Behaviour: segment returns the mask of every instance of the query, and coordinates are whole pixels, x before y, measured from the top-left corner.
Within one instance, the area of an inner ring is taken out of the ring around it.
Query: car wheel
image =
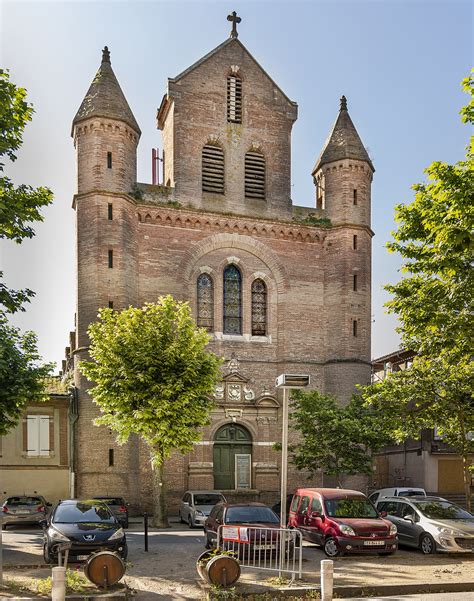
[[[434,540],[431,535],[427,533],[423,533],[420,538],[419,547],[422,553],[428,555],[434,553],[436,549],[436,545]]]
[[[338,548],[337,543],[335,539],[331,537],[331,538],[326,539],[324,543],[323,549],[326,555],[327,556],[332,558],[340,555],[340,552]]]
[[[53,563],[53,559],[50,554],[47,545],[44,545],[43,550],[43,556],[45,563],[49,565]]]
[[[191,515],[189,515],[188,518],[188,524],[190,528],[194,528],[194,525],[193,520]]]

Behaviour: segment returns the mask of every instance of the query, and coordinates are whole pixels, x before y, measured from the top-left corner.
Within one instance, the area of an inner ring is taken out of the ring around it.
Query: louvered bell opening
[[[227,118],[228,122],[238,123],[242,123],[242,83],[239,78],[231,76],[227,80]]]
[[[202,191],[220,194],[224,194],[224,157],[223,150],[217,146],[206,145],[203,149],[202,154]]]
[[[245,157],[245,197],[250,198],[265,199],[265,159],[262,154],[253,152],[248,152]]]

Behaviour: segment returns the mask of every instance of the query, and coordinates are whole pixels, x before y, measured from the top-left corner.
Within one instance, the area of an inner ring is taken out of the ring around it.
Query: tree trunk
[[[160,447],[154,447],[151,451],[152,483],[153,515],[152,526],[160,528],[168,528],[169,526],[166,507],[164,475],[164,457]]]
[[[469,451],[467,441],[467,435],[465,425],[464,416],[464,412],[460,411],[459,417],[460,429],[461,439],[462,437],[461,452],[464,485],[466,501],[466,506],[468,511],[471,511],[471,472],[469,469],[470,464],[469,457]]]

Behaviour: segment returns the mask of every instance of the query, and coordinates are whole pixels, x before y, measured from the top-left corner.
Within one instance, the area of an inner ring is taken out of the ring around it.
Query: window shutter
[[[234,75],[227,77],[227,121],[234,123],[242,123],[242,83],[240,78]]]
[[[265,199],[265,158],[260,152],[250,151],[245,154],[245,197],[250,198]]]
[[[27,418],[27,452],[28,456],[39,456],[39,421],[38,416],[33,416],[29,415]]]
[[[50,416],[39,416],[39,456],[49,456],[50,452],[50,433],[49,429],[50,423]]]
[[[204,145],[202,152],[202,191],[220,194],[224,194],[224,152],[219,146],[211,145]]]

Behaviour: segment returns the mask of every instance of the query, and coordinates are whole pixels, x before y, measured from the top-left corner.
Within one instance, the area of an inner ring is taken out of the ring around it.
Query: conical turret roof
[[[102,53],[102,62],[76,115],[73,121],[73,127],[79,122],[92,117],[101,117],[120,120],[126,123],[140,135],[141,131],[115,75],[111,66],[109,50],[106,45]]]
[[[340,111],[335,123],[325,143],[322,151],[316,163],[312,173],[314,174],[322,165],[332,162],[348,158],[355,159],[367,162],[373,171],[375,171],[374,167],[348,112],[346,99],[344,95],[340,102]]]

